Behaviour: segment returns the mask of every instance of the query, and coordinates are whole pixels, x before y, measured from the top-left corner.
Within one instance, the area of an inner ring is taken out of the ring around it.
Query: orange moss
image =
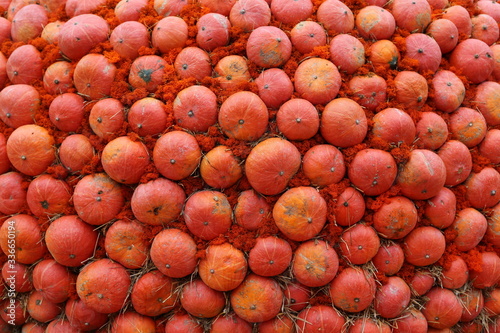
[[[377,270],[375,273],[375,277],[377,281],[383,285],[387,283],[388,279],[388,278],[385,274],[380,272]]]
[[[104,54],[104,52],[111,52],[113,51],[113,47],[112,47],[110,42],[109,39],[107,41],[99,43],[92,48],[89,52],[90,53],[95,53]]]
[[[326,1],[327,0],[312,0],[313,6],[313,13],[309,18],[309,20],[316,21],[317,21],[317,17],[316,14],[319,7],[322,3]],[[349,4],[348,6],[350,6]]]
[[[375,212],[376,211],[380,209],[384,204],[389,202],[389,199],[400,194],[400,190],[401,190],[399,185],[393,185],[389,190],[380,195],[375,198],[367,197],[365,201],[366,201],[366,207],[370,210]]]
[[[185,192],[187,197],[188,197],[193,193],[202,189],[204,184],[202,178],[197,175],[196,176],[192,176],[179,181],[179,186],[180,184],[183,188]]]
[[[318,305],[327,305],[331,306],[332,304],[332,300],[330,295],[329,294],[329,293],[323,291],[319,291],[316,293],[310,298],[309,303],[311,306]]]
[[[258,230],[256,234],[257,237],[260,237],[275,236],[279,234],[279,230],[274,221],[270,213],[265,220],[263,224]]]
[[[304,55],[304,59],[311,57],[319,57],[325,59],[330,60],[330,47],[327,43],[327,45],[317,46],[309,53]]]
[[[139,57],[140,56],[149,55],[153,55],[157,54],[157,49],[155,48],[151,48],[143,46],[141,46],[138,50]]]
[[[2,44],[1,50],[0,51],[4,54],[6,58],[10,57],[11,53],[20,46],[25,45],[23,42],[14,42],[8,39],[6,39]]]
[[[409,264],[405,262],[400,270],[397,274],[397,276],[398,276],[404,280],[405,280],[406,283],[410,284],[411,281],[415,275],[416,271],[416,269],[414,265]]]
[[[453,244],[449,244],[446,248],[445,252],[436,264],[440,266],[445,270],[448,270],[453,262],[455,261],[457,257],[461,256],[461,252],[457,250],[455,246]]]
[[[65,22],[70,19],[66,13],[65,8],[65,4],[61,4],[59,8],[51,12],[48,12],[48,22],[54,22],[58,20],[64,22]]]
[[[106,253],[104,245],[105,241],[105,237],[104,235],[100,235],[100,236],[97,243],[95,252],[93,258],[94,259],[101,259],[106,258]]]
[[[389,150],[391,146],[390,143],[377,136],[374,136],[372,132],[370,131],[367,136],[366,140],[370,148],[378,149],[383,150]],[[371,125],[370,128],[372,127]]]
[[[63,180],[69,175],[68,170],[61,165],[54,165],[47,168],[46,173],[54,177],[54,178]]]
[[[289,182],[288,185],[291,189],[293,187],[304,186],[310,186],[311,184],[310,180],[306,177],[302,169],[300,169]]]
[[[404,143],[403,143],[398,146],[390,150],[390,152],[393,157],[398,165],[406,163],[408,161],[410,154],[413,149],[411,147]]]
[[[469,270],[472,270],[477,272],[481,272],[483,268],[482,267],[482,253],[476,248],[462,254],[462,256],[466,263]]]
[[[450,190],[452,190],[456,197],[456,207],[457,211],[458,211],[471,206],[469,202],[466,198],[466,189],[465,185],[461,184],[450,188]]]
[[[339,241],[344,229],[341,227],[332,222],[328,222],[323,232],[327,231],[326,232],[325,241],[327,241],[330,246],[334,247]]]
[[[149,29],[152,30],[154,25],[163,17],[159,15],[158,14],[154,8],[154,0],[149,0],[148,4],[144,7],[142,9],[138,21],[143,24]]]
[[[113,29],[120,24],[120,22],[116,16],[114,10],[114,9],[120,0],[107,0],[105,5],[104,6],[100,6],[92,12],[94,14],[100,16],[105,19],[108,23],[110,27],[111,31]]]
[[[54,44],[50,44],[42,38],[38,36],[38,38],[31,40],[30,44],[37,48],[37,50],[41,52],[42,63],[44,71],[48,67],[53,63],[61,59],[62,57],[58,46]]]
[[[225,235],[226,239],[230,243],[235,247],[240,250],[247,253],[254,247],[256,240],[255,232],[251,232],[238,225],[233,224],[230,229]]]
[[[472,148],[474,149],[470,149],[471,154],[473,163],[472,172],[474,173],[478,173],[483,169],[486,167],[492,167],[494,166],[488,158],[481,155],[479,152],[477,147]]]
[[[344,162],[346,163],[346,167],[348,167],[355,156],[361,150],[369,148],[369,145],[365,143],[361,143],[352,147],[346,148],[342,150],[342,151],[344,158]]]

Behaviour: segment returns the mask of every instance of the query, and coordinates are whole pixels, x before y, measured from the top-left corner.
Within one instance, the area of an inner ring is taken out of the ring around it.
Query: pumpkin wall
[[[500,332],[500,3],[490,0],[223,0],[0,0],[0,193],[1,332],[227,332]]]

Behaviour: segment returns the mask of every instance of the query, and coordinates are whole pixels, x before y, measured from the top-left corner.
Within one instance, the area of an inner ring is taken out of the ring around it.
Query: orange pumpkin
[[[146,261],[149,250],[149,240],[145,237],[146,229],[143,225],[134,220],[129,221],[125,220],[116,220],[107,230],[105,235],[104,246],[107,256],[121,264],[126,268],[135,269],[142,267]]]
[[[109,39],[114,51],[116,51],[121,57],[129,59],[136,59],[139,55],[138,51],[140,47],[149,47],[149,32],[145,25],[136,21],[126,21],[114,28]]]
[[[218,118],[220,127],[228,137],[240,140],[249,141],[255,141],[263,135],[267,129],[269,117],[269,113],[267,107],[260,97],[256,94],[248,91],[239,91],[227,98],[220,107]]]
[[[79,95],[72,93],[65,93],[57,96],[51,103],[49,109],[49,117],[51,121],[59,130],[67,132],[76,132],[80,127],[85,118],[84,103],[84,99]]]
[[[242,29],[246,32],[251,31],[261,26],[267,26],[271,19],[271,10],[265,0],[240,0],[235,2],[230,11],[229,16],[230,21],[233,26],[238,27]]]
[[[266,68],[279,67],[285,64],[290,59],[292,51],[292,43],[284,31],[277,27],[271,26],[261,26],[252,31],[247,42],[246,48],[247,58],[258,66]]]
[[[327,44],[327,38],[326,33],[324,29],[319,23],[312,21],[303,21],[296,24],[290,32],[291,36],[291,40],[294,47],[296,49],[303,54],[311,53],[315,47],[323,46]]]
[[[396,100],[401,103],[409,107],[420,107],[424,105],[427,99],[428,93],[428,87],[426,79],[421,75],[416,72],[410,71],[400,71],[394,79],[394,83],[396,88]]]
[[[36,125],[29,124],[21,126],[14,130],[7,140],[6,148],[8,157],[13,166],[19,171],[27,175],[34,176],[41,174],[52,164],[55,159],[55,141],[53,137],[46,128]]]
[[[271,12],[275,19],[284,24],[294,25],[302,21],[306,21],[310,16],[313,12],[313,2],[310,0],[296,0],[292,2],[287,0],[272,0],[270,8],[271,8]]]
[[[381,66],[385,68],[396,69],[400,58],[400,54],[398,49],[396,45],[392,41],[388,40],[379,40],[372,44],[369,49],[369,53],[368,60],[375,66]]]
[[[3,88],[0,93],[0,120],[9,127],[17,128],[23,125],[32,124],[35,122],[35,116],[41,106],[41,102],[40,95],[34,87],[26,84],[15,84]]]
[[[449,127],[452,139],[455,139],[465,144],[469,149],[479,144],[484,138],[487,132],[487,123],[482,113],[470,108],[464,107],[460,107],[452,113],[449,122]]]
[[[304,241],[316,236],[323,227],[326,222],[327,212],[327,206],[325,201],[318,191],[312,187],[307,187],[295,187],[290,189],[280,196],[273,209],[273,218],[276,224],[282,233],[289,238],[296,241]]]
[[[182,9],[183,8],[190,3],[190,1],[178,0],[154,0],[154,8],[157,13],[162,16],[166,16],[170,15],[175,16],[179,15]],[[128,2],[128,0],[124,1]]]
[[[60,31],[62,26],[65,22],[58,20],[57,21],[51,22],[45,25],[43,29],[41,34],[41,38],[48,42],[50,44],[52,44],[57,43],[59,36]]]
[[[243,172],[240,162],[233,154],[230,149],[226,146],[221,145],[214,148],[207,153],[203,158],[200,164],[200,173],[202,178],[209,186],[221,189],[228,188],[235,184],[242,176]]]
[[[320,58],[310,58],[300,63],[294,75],[294,85],[298,96],[307,100],[313,104],[326,104],[335,98],[340,90],[341,82],[341,76],[336,66],[331,61]]]
[[[395,31],[396,25],[394,17],[391,12],[377,6],[365,6],[357,14],[355,20],[356,27],[357,29],[365,40],[373,40],[390,39]]]
[[[405,256],[405,260],[412,265],[421,267],[430,265],[436,262],[441,258],[445,251],[446,244],[445,237],[439,229],[429,226],[425,226],[421,227],[418,227],[413,230],[404,238],[403,249]]]
[[[374,278],[369,273],[363,269],[358,267],[347,267],[337,275],[329,285],[329,291],[334,305],[343,310],[352,313],[358,313],[370,306],[375,296],[376,290],[376,286]]]
[[[12,23],[11,31],[12,38],[14,42],[21,42],[25,43],[40,36],[43,28],[48,22],[48,13],[44,7],[34,4],[29,4],[18,11],[14,17]]]
[[[291,267],[293,274],[297,281],[308,287],[319,287],[327,285],[336,276],[339,266],[339,259],[336,251],[326,242],[322,240],[310,240],[300,244],[298,248],[295,251]]]
[[[416,208],[413,202],[407,198],[402,196],[396,196],[388,199],[373,215],[373,226],[382,237],[389,239],[400,239],[404,237],[414,229],[417,223],[418,217]]]
[[[392,186],[397,175],[397,166],[395,160],[388,152],[377,149],[365,149],[358,152],[348,167],[348,176],[353,185],[354,185],[366,195],[373,196],[382,194]]]
[[[237,204],[234,208],[234,217],[235,223],[248,230],[256,230],[262,226],[268,216],[270,208],[264,197],[261,196],[251,189],[241,192],[238,198]]]
[[[218,112],[217,97],[209,88],[201,85],[194,85],[180,91],[173,102],[173,114],[178,125],[188,130],[196,132],[206,132],[210,126],[214,125],[217,121]]]
[[[152,46],[158,48],[161,53],[168,53],[170,50],[184,47],[188,38],[188,25],[181,17],[170,15],[161,19],[156,23],[151,36]]]
[[[103,325],[108,321],[108,315],[93,310],[86,306],[84,302],[78,298],[71,298],[66,302],[65,309],[65,314],[68,320],[72,327],[79,329],[97,329]]]
[[[353,76],[349,82],[349,88],[352,92],[352,99],[369,110],[376,110],[379,105],[386,102],[387,86],[385,79],[373,73],[369,73],[366,75]]]
[[[128,291],[131,282],[130,275],[123,266],[109,259],[100,259],[85,266],[78,275],[76,282],[76,290],[81,300],[89,307],[100,313],[111,313],[119,311],[122,307],[128,295]]]
[[[212,51],[218,47],[222,47],[228,44],[230,40],[230,33],[231,23],[227,17],[218,13],[212,12],[203,15],[197,20],[196,26],[198,30],[196,36],[196,41],[201,48],[208,51]]]
[[[42,239],[42,232],[37,220],[32,216],[24,214],[19,214],[11,217],[4,221],[0,229],[0,246],[4,254],[9,256],[14,255],[16,261],[25,264],[32,264],[41,259],[46,254],[46,246]],[[12,236],[16,240],[14,249],[10,246],[9,239],[13,239]]]
[[[261,72],[259,76],[254,81],[257,86],[259,97],[261,98],[268,108],[274,109],[278,108],[284,103],[290,100],[294,91],[293,83],[288,75],[282,69],[276,68],[271,68]]]
[[[422,148],[431,150],[435,150],[443,146],[448,138],[449,131],[448,130],[448,126],[444,119],[438,114],[434,112],[422,112],[420,120],[417,122],[416,126],[417,145]]]
[[[164,226],[177,219],[181,213],[186,196],[184,190],[176,183],[164,178],[158,178],[138,185],[135,189],[131,199],[131,208],[134,215],[138,220],[149,225],[162,225]],[[170,193],[166,197],[164,193]]]
[[[51,223],[47,229],[45,235],[45,239],[48,249],[52,256],[59,264],[70,267],[78,267],[83,265],[83,263],[93,256],[97,242],[98,234],[89,224],[85,223],[75,215],[66,215],[58,218]]]
[[[209,245],[206,250],[204,258],[200,260],[198,268],[200,277],[207,285],[213,289],[221,291],[227,291],[232,290],[239,286],[245,278],[247,271],[247,262],[243,253],[227,242],[219,245]]]
[[[191,195],[186,202],[183,213],[186,225],[192,234],[204,240],[211,240],[228,231],[232,223],[232,210],[227,198],[222,192],[207,190],[201,190]]]
[[[401,193],[412,200],[427,200],[438,194],[446,181],[446,167],[443,161],[437,154],[432,151],[424,149],[415,149],[410,154],[408,161],[400,166],[397,178],[397,182],[401,189]]]
[[[276,115],[276,121],[278,128],[283,135],[290,140],[306,140],[311,138],[317,134],[320,124],[319,113],[312,103],[302,98],[295,98],[286,101],[279,109]]]
[[[352,74],[359,68],[365,64],[365,49],[362,43],[358,39],[351,35],[347,34],[339,34],[333,38],[330,43],[330,60],[338,67],[341,72],[345,72],[348,74]]]
[[[187,47],[181,50],[177,56],[174,62],[174,67],[176,72],[179,76],[184,79],[189,78],[193,78],[199,81],[204,78],[211,76],[212,70],[211,60],[207,52],[200,48],[191,46],[192,47]]]
[[[154,332],[156,327],[155,322],[151,317],[142,315],[135,312],[131,310],[121,313],[113,319],[110,332],[113,333],[132,333],[137,331],[144,332]]]
[[[201,150],[194,136],[185,132],[179,131],[171,131],[161,136],[156,142],[153,152],[153,160],[156,167],[163,176],[172,180],[180,180],[189,176],[196,170],[201,159]]]
[[[209,287],[200,279],[195,279],[184,285],[181,292],[180,299],[180,303],[185,310],[192,315],[201,318],[209,318],[214,317],[220,314],[226,305],[226,298],[224,293],[213,289]]]
[[[73,79],[75,87],[80,94],[91,100],[98,100],[110,95],[112,84],[114,80],[116,71],[116,66],[109,61],[104,55],[91,53],[84,56],[79,60],[74,70]]]
[[[320,130],[323,137],[330,144],[344,148],[350,147],[359,144],[365,139],[368,129],[368,121],[365,113],[361,106],[353,100],[346,98],[336,98],[327,104],[323,111],[321,118],[321,125]]]
[[[150,158],[149,153],[145,145],[139,141],[134,141],[127,136],[121,136],[109,142],[102,151],[101,160],[104,170],[112,179],[120,183],[127,184],[131,184],[138,183],[150,163]]]
[[[134,21],[138,21],[140,17],[140,12],[147,4],[147,0],[136,0],[132,1],[128,0],[122,0],[117,3],[115,9],[114,7],[114,12],[116,16],[120,22],[124,22],[128,21],[130,22]]]
[[[459,39],[459,33],[457,28],[455,24],[451,21],[445,18],[441,19],[433,20],[426,29],[426,33],[430,35],[438,44],[442,53],[445,54],[453,50],[457,44]]]
[[[159,56],[155,55],[148,55],[136,58],[132,64],[129,72],[128,81],[133,88],[144,88],[150,93],[155,91],[159,84],[163,83],[163,78],[167,64],[165,60]]]
[[[53,302],[43,299],[42,293],[38,291],[34,291],[29,295],[26,306],[26,310],[32,318],[40,322],[49,322],[56,318],[60,314],[62,310],[61,306]]]
[[[59,61],[51,64],[45,71],[43,78],[43,84],[46,91],[51,94],[60,94],[68,92],[69,88],[73,87],[72,72],[73,67],[72,64],[66,61]]]
[[[32,213],[37,216],[51,216],[64,213],[69,204],[71,197],[71,190],[69,186],[65,181],[58,179],[46,174],[44,174],[34,179],[28,187],[27,196],[27,203]]]
[[[197,263],[196,253],[197,251],[196,243],[190,235],[178,229],[173,228],[171,229],[165,229],[158,233],[153,240],[150,251],[151,258],[156,267],[165,275],[170,277],[177,278],[183,277],[193,273],[196,267]]]
[[[324,26],[327,31],[332,32],[332,36],[336,33],[347,34],[353,30],[355,25],[355,21],[353,13],[351,9],[344,2],[337,0],[327,0],[320,4],[317,10],[317,21]]]
[[[115,137],[117,132],[121,130],[125,120],[124,106],[118,99],[112,98],[106,98],[100,100],[93,105],[88,119],[90,127],[95,134],[101,138],[109,140]]]
[[[250,81],[251,77],[248,68],[247,60],[241,56],[237,55],[230,55],[225,57],[224,57],[218,62],[214,68],[215,73],[218,81],[223,89],[237,88],[241,84]]]
[[[160,134],[166,129],[168,116],[166,112],[166,107],[164,103],[158,99],[150,97],[146,97],[135,102],[128,111],[127,116],[128,123],[132,130],[142,137],[147,136],[154,136]]]
[[[135,310],[140,314],[151,317],[157,316],[168,312],[173,309],[177,302],[178,296],[176,290],[177,282],[171,278],[164,275],[159,270],[154,270],[149,272],[148,272],[138,278],[133,287],[130,295],[132,304]]]
[[[122,191],[121,186],[104,173],[98,173],[84,176],[77,184],[74,189],[73,197],[73,201],[75,209],[80,218],[86,222],[93,225],[101,225],[116,217],[122,208],[125,201]]]
[[[313,185],[322,187],[337,183],[341,181],[345,174],[346,169],[342,153],[332,145],[323,145],[317,145],[312,147],[304,154],[303,161],[303,172]]]
[[[425,0],[396,0],[391,3],[391,11],[394,16],[397,25],[400,29],[404,29],[410,32],[423,32],[431,21],[432,10],[430,4]]]
[[[66,137],[61,144],[58,152],[61,162],[66,169],[70,172],[78,172],[82,170],[85,166],[90,164],[95,153],[94,149],[89,139],[85,135],[79,134],[74,134]]]
[[[26,208],[27,208],[26,196],[27,194],[26,183],[22,174],[18,172],[12,171],[0,175],[0,212],[6,215],[16,214]]]
[[[14,84],[31,84],[33,81],[42,79],[43,72],[42,55],[33,45],[27,44],[19,47],[14,50],[7,60],[6,67],[6,71],[10,81]]]

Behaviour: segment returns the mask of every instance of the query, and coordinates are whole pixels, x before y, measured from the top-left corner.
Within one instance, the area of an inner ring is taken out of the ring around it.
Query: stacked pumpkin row
[[[431,332],[499,330],[500,232],[500,129],[500,92],[499,3],[484,0],[464,3],[419,0],[371,1],[362,4],[328,0],[285,0],[195,1],[156,0],[34,1],[0,1],[6,12],[0,20],[0,129],[0,212],[5,215],[0,232],[5,286],[1,329],[10,332],[13,324],[28,332],[90,331],[137,332],[249,332],[254,329],[260,332]]]

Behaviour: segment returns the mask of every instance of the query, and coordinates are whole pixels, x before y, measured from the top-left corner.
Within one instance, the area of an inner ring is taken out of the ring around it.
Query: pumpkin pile
[[[500,3],[493,0],[159,0],[0,0],[0,226],[1,268],[0,332],[206,332],[348,332],[500,332]]]

